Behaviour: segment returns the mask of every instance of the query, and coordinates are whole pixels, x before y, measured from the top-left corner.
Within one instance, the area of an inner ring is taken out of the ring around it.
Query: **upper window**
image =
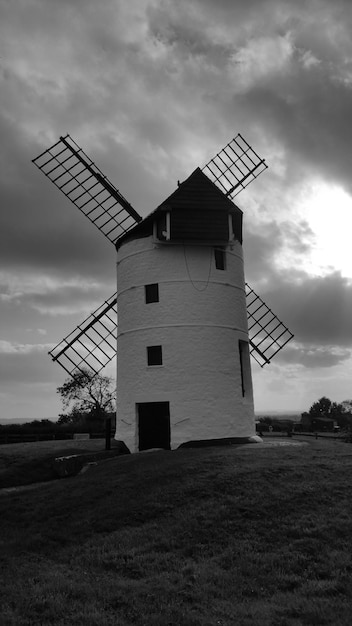
[[[224,249],[216,248],[214,249],[215,263],[216,269],[221,270],[225,270],[226,268],[226,254]]]
[[[147,349],[147,358],[148,366],[162,365],[162,348],[161,344],[156,346],[148,346]]]
[[[159,302],[159,288],[158,283],[154,283],[156,284],[151,284],[145,285],[145,301],[148,305],[148,303]]]

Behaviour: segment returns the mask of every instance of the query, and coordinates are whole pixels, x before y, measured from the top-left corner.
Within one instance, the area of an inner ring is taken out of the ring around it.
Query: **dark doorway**
[[[144,450],[154,448],[159,448],[170,449],[170,417],[169,402],[153,402],[149,403],[142,403],[138,404],[138,419],[139,441],[139,450]]]

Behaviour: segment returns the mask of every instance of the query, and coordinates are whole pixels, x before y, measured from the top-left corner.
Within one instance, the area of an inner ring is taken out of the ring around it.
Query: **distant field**
[[[338,626],[351,624],[352,596],[352,445],[338,441],[310,439],[309,444],[294,447],[269,445],[156,452],[118,457],[93,467],[83,475],[46,484],[33,490],[0,495],[0,529],[2,564],[0,571],[1,607],[0,620],[2,626],[131,626],[216,626]]]

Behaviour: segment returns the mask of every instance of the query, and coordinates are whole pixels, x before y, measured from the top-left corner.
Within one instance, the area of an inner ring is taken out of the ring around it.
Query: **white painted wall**
[[[192,440],[232,437],[249,437],[255,435],[255,427],[251,376],[245,398],[242,394],[238,339],[248,340],[247,320],[244,283],[242,248],[239,241],[229,245],[226,252],[227,266],[225,271],[215,269],[213,248],[206,246],[155,244],[151,236],[122,243],[117,256],[118,316],[117,363],[117,421],[116,438],[125,441],[131,452],[138,451],[138,428],[135,403],[168,401],[170,405],[171,448],[178,447],[181,443]],[[146,346],[162,344],[163,366],[147,366]],[[144,286],[151,283],[159,283],[159,303],[146,304]]]

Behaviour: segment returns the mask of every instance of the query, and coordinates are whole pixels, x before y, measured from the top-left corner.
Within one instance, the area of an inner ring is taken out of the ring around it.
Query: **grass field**
[[[352,445],[336,441],[311,440],[306,445],[289,447],[264,445],[157,452],[118,457],[95,466],[80,476],[45,484],[35,489],[0,495],[0,531],[2,562],[0,580],[2,603],[0,622],[3,626],[129,626],[204,625],[307,626],[346,625],[352,622]]]

